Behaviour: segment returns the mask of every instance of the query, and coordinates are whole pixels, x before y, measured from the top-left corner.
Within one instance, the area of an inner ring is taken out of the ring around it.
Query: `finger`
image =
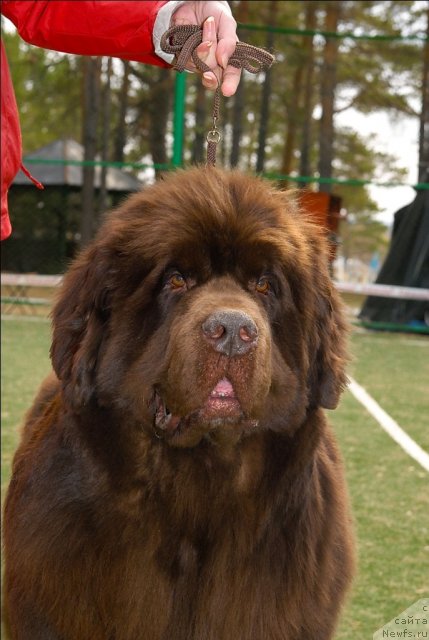
[[[216,29],[216,25],[215,20],[213,16],[209,16],[203,23],[202,32],[202,41],[211,41],[216,43],[217,39]]]
[[[213,43],[210,41],[204,41],[197,47],[196,52],[201,61],[207,64],[207,60],[208,60],[210,55],[213,48]],[[190,57],[188,68],[196,69],[195,63],[193,61]]]
[[[237,40],[228,40],[224,39],[218,41],[216,52],[216,59],[219,65],[225,70],[227,69],[229,59],[235,51]]]
[[[221,88],[222,94],[227,97],[234,95],[237,89],[238,85],[240,81],[241,74],[241,70],[231,66],[227,66],[226,70],[223,72]]]
[[[215,69],[218,65],[217,66],[216,51],[217,43],[216,26],[214,17],[210,16],[204,21],[202,31],[202,42],[212,42],[212,47],[211,45],[208,55],[204,59],[205,64],[211,68],[209,69]],[[197,53],[199,56],[199,48],[197,48]]]
[[[214,73],[212,72],[207,72],[202,75],[202,83],[205,88],[212,90],[216,90],[218,86],[218,81]]]
[[[207,42],[203,42],[197,47],[196,52],[198,56],[206,66],[210,69],[216,69],[218,65],[217,64],[215,55],[214,51],[215,47],[214,43],[210,41],[205,41]],[[200,72],[204,72],[204,69],[200,69]]]
[[[211,52],[213,48],[213,42],[204,42],[197,47],[196,51],[200,59],[210,68],[210,54],[213,60],[214,56]],[[216,75],[213,71],[203,71],[202,83],[206,88],[213,89],[217,87],[218,83]],[[201,69],[198,69],[191,59],[187,66],[188,70],[196,71],[201,73]],[[219,69],[216,64],[214,61],[215,69]]]
[[[218,41],[216,49],[216,58],[219,65],[224,69],[226,69],[228,61],[231,56],[234,52],[238,38],[236,32],[236,23],[234,19],[228,15],[222,14],[219,21],[217,35]]]

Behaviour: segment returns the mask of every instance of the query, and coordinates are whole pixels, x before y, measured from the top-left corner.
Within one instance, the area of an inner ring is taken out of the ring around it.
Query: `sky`
[[[346,125],[371,138],[372,146],[379,151],[391,154],[398,159],[398,166],[406,168],[409,174],[400,180],[406,184],[417,184],[418,168],[418,149],[419,127],[418,118],[405,117],[393,118],[388,112],[378,112],[368,115],[363,114],[355,111],[352,115],[349,111],[338,116],[338,122],[342,125]],[[411,187],[378,187],[371,185],[369,188],[371,195],[382,211],[378,214],[377,218],[388,226],[392,226],[394,213],[403,206],[411,203],[415,196],[415,190]],[[389,176],[387,175],[376,181],[389,181]]]

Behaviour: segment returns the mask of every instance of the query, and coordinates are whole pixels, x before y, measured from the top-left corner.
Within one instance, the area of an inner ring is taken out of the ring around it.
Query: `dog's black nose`
[[[258,336],[258,329],[252,318],[247,314],[241,311],[235,310],[218,310],[209,316],[202,325],[202,330],[205,337],[215,350],[230,357],[246,354],[249,350],[255,346]]]

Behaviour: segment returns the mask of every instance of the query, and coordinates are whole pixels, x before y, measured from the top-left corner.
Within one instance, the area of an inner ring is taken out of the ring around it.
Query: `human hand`
[[[198,55],[212,71],[202,74],[202,82],[205,87],[213,90],[217,88],[219,82],[223,96],[231,96],[236,92],[241,76],[241,70],[227,64],[235,49],[238,38],[236,32],[237,24],[225,5],[221,2],[213,0],[209,1],[188,1],[181,5],[172,15],[171,26],[190,24],[196,24],[203,27],[202,42],[197,49]],[[191,71],[198,71],[191,59],[186,68]]]

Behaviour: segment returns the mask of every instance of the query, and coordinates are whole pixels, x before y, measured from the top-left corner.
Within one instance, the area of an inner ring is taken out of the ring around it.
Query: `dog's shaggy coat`
[[[337,296],[328,274],[326,246],[321,232],[298,212],[292,198],[257,179],[211,169],[198,169],[177,173],[130,199],[107,219],[91,246],[80,255],[67,274],[53,314],[52,360],[55,373],[45,383],[29,414],[15,461],[5,509],[4,538],[6,554],[5,607],[11,640],[328,640],[332,635],[353,567],[353,541],[341,460],[322,408],[334,408],[345,383],[345,325]]]

